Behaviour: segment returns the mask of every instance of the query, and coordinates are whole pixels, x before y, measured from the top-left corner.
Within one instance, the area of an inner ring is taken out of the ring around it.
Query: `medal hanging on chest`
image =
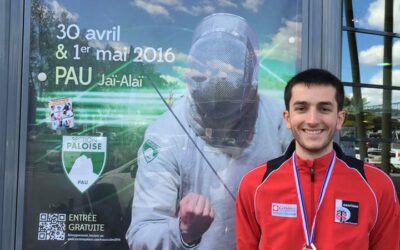
[[[312,244],[308,246],[309,245],[304,245],[302,249],[303,250],[317,250],[314,244],[312,242]]]
[[[305,250],[316,250],[314,243],[315,229],[317,214],[322,203],[331,175],[335,162],[336,155],[334,151],[325,176],[319,196],[317,207],[312,223],[311,233],[309,235],[309,228],[306,211],[305,212],[304,199],[302,193],[299,176],[297,168],[296,158],[295,151],[292,156],[293,162],[293,170],[294,174],[298,200],[299,202],[300,210],[302,218],[303,229],[306,241],[306,243],[302,249]]]

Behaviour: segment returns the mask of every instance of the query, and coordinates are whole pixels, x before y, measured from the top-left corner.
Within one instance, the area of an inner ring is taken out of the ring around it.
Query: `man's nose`
[[[307,121],[306,119],[307,123],[308,123],[312,125],[314,124],[318,124],[318,123],[320,119],[320,115],[317,109],[315,108],[310,108],[307,115]]]

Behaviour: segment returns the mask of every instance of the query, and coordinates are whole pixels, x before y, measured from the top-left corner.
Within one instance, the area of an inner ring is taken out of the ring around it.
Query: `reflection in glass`
[[[354,27],[359,28],[390,32],[400,33],[400,12],[398,11],[400,7],[400,1],[398,0],[387,1],[383,0],[352,0],[354,17],[352,20]],[[385,27],[385,8],[389,9],[390,13],[393,17],[393,29],[389,29],[388,27]],[[385,6],[385,2],[389,2],[389,6]]]
[[[367,146],[364,142],[368,140],[368,131],[365,123],[367,112],[363,109],[364,103],[367,99],[362,95],[360,88],[356,86],[361,83],[372,83],[378,85],[382,85],[382,90],[374,92],[374,98],[380,98],[376,95],[380,94],[382,102],[381,107],[381,118],[382,124],[381,128],[382,148],[381,152],[382,162],[381,167],[386,172],[390,171],[390,142],[392,138],[392,86],[396,86],[398,79],[394,74],[397,74],[398,54],[397,49],[400,45],[394,42],[394,37],[387,35],[383,36],[373,35],[369,35],[347,31],[343,35],[343,57],[343,75],[342,80],[349,82],[353,82],[351,101],[348,102],[353,104],[354,123],[356,128],[359,144],[359,150],[360,158],[364,159],[368,155]],[[400,1],[385,1],[381,0],[365,2],[358,1],[344,0],[343,23],[348,28],[359,28],[362,23],[367,24],[364,28],[372,30],[377,30],[382,29],[389,34],[393,33],[394,26],[398,26],[399,23],[397,13],[394,19],[393,14],[394,10]]]
[[[345,151],[349,154],[355,156],[356,158],[363,159],[378,166],[383,168],[384,162],[384,158],[381,157],[386,144],[390,146],[390,156],[387,160],[389,171],[396,171],[400,170],[396,168],[396,162],[400,160],[399,150],[400,152],[400,91],[396,90],[392,91],[393,98],[390,107],[391,113],[391,125],[389,139],[383,137],[383,132],[385,124],[384,118],[383,89],[367,88],[362,88],[361,93],[363,97],[362,103],[363,107],[363,124],[365,128],[366,136],[364,140],[361,140],[356,128],[356,114],[357,106],[354,101],[352,92],[352,88],[346,87],[345,108],[347,112],[347,116],[344,127],[340,133],[340,139]],[[360,153],[359,141],[364,141],[367,149],[367,153],[364,157]],[[373,157],[370,155],[379,155],[379,161]]]
[[[346,82],[357,82],[353,80],[352,71],[358,65],[351,62],[350,51],[349,43],[348,42],[349,36],[354,36],[357,43],[357,55],[359,63],[358,66],[360,74],[360,82],[379,85],[383,85],[383,73],[385,65],[392,67],[392,86],[396,86],[400,87],[400,39],[397,38],[393,39],[392,52],[392,62],[391,64],[384,60],[384,37],[375,35],[350,32],[346,31],[343,35],[342,43],[343,47],[342,54],[342,80]]]
[[[355,122],[355,126],[357,129],[357,134],[361,140],[359,144],[360,155],[363,159],[366,155],[367,151],[366,146],[364,142],[366,136],[363,121],[364,120],[363,113],[362,97],[360,89],[356,87],[353,87],[353,101]],[[351,69],[352,82],[361,83],[360,70],[356,37],[354,33],[347,32],[347,43],[348,45]],[[354,18],[352,3],[350,0],[344,0],[345,7],[344,13],[346,18],[346,25],[350,27],[355,27],[352,21]]]
[[[383,89],[382,121],[382,137],[385,142],[382,146],[382,169],[388,172],[390,163],[390,146],[389,142],[391,138],[391,131],[392,113],[391,107],[392,93],[390,89],[389,89],[392,85],[392,69],[393,59],[392,55],[393,37],[388,36],[384,36],[383,57],[383,86],[388,87],[388,88]],[[392,32],[393,30],[393,1],[385,1],[384,22],[385,31]]]

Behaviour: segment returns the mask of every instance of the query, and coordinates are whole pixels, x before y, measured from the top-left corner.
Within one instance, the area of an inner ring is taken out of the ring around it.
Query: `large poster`
[[[269,131],[277,135],[270,120],[265,126],[257,125],[256,119],[260,120],[264,111],[271,117],[277,108],[262,100],[261,95],[267,95],[270,101],[282,104],[282,92],[287,80],[298,70],[301,41],[301,1],[282,0],[254,1],[180,1],[137,0],[119,1],[32,0],[30,10],[29,83],[29,96],[23,232],[23,249],[130,249],[125,238],[133,216],[138,219],[162,199],[165,186],[158,186],[164,179],[156,179],[162,171],[155,169],[143,175],[143,180],[160,192],[161,198],[148,204],[143,213],[132,214],[132,205],[138,162],[142,162],[144,167],[157,165],[164,155],[175,156],[167,151],[179,146],[182,151],[196,150],[193,159],[204,158],[215,172],[209,175],[217,178],[216,182],[208,183],[216,195],[220,187],[223,195],[211,203],[217,207],[221,199],[234,199],[238,181],[246,169],[233,176],[224,170],[213,169],[217,162],[210,159],[214,149],[225,148],[217,154],[228,155],[228,162],[234,162],[244,155],[249,159],[245,164],[255,166],[258,162],[250,150],[257,136]],[[155,241],[154,249],[180,248],[176,244],[157,239],[157,229],[152,240],[151,231],[147,233],[148,240],[138,235],[142,241]],[[233,128],[214,129],[215,121],[223,120],[225,124],[237,124],[234,115],[243,111],[245,119]],[[227,213],[226,218],[218,213],[218,223],[229,222],[230,226],[213,232],[232,236],[232,216]],[[205,81],[214,88],[207,96],[216,98],[214,103],[197,93],[205,90]],[[200,191],[195,188],[186,190],[183,185],[175,195],[176,203],[189,191]],[[193,103],[180,111],[179,104],[192,99]],[[187,122],[185,114],[200,112],[202,116],[192,115]],[[183,182],[195,177],[185,177],[183,172],[179,180]],[[197,137],[201,138],[199,146],[192,139]],[[133,234],[128,237],[130,241],[138,241]],[[226,182],[224,178],[235,179],[233,183]],[[159,123],[166,125],[152,131]],[[201,244],[212,240],[204,237]],[[172,203],[165,206],[174,207],[179,205]],[[195,176],[201,180],[207,176]],[[225,105],[218,106],[222,99]],[[138,207],[144,204],[137,200]],[[173,126],[178,132],[170,131]]]

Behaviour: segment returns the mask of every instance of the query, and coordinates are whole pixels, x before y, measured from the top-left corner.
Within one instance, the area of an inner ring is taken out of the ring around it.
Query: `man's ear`
[[[338,130],[342,129],[346,116],[346,111],[342,110],[338,112],[338,120],[336,126],[336,130]]]
[[[288,110],[284,110],[282,116],[283,114],[283,118],[285,122],[286,126],[286,128],[291,129],[290,119],[290,115]]]

